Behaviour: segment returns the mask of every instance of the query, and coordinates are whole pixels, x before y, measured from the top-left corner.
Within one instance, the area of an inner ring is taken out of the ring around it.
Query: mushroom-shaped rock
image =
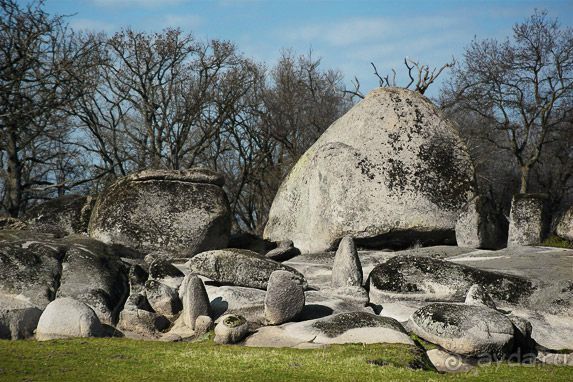
[[[236,249],[226,249],[203,252],[195,256],[186,263],[191,272],[207,277],[222,284],[241,286],[266,290],[271,273],[277,270],[285,270],[291,272],[291,277],[306,288],[306,282],[303,275],[293,268],[269,259],[253,251]]]
[[[470,288],[467,293],[465,301],[465,304],[469,305],[484,306],[494,309],[496,309],[495,303],[491,297],[487,292],[482,286],[478,284],[473,284]]]
[[[182,308],[182,303],[176,290],[166,285],[154,280],[150,280],[145,283],[145,292],[149,303],[155,312],[170,317],[180,312]]]
[[[448,351],[465,356],[492,356],[501,359],[508,356],[513,349],[514,333],[513,324],[505,315],[488,307],[448,303],[434,303],[421,308],[413,313],[409,321],[409,328],[417,335],[425,340],[438,345]]]
[[[41,341],[55,339],[79,337],[99,337],[103,335],[103,329],[99,319],[95,312],[85,303],[69,298],[58,298],[50,303],[46,308],[40,317],[36,331],[36,338]]]
[[[145,251],[160,249],[170,250],[182,257],[190,257],[197,253],[211,249],[224,248],[227,244],[230,232],[231,215],[227,198],[222,188],[223,177],[206,169],[191,169],[182,171],[148,170],[131,175],[117,181],[101,193],[98,197],[91,216],[89,227],[89,236],[108,243],[119,244]]]
[[[197,318],[200,316],[209,316],[210,312],[210,302],[203,281],[197,276],[193,274],[188,274],[184,279],[180,287],[179,292],[183,307],[182,315],[184,324],[194,330]]]
[[[347,236],[342,239],[340,243],[334,259],[331,284],[333,288],[352,286],[362,286],[363,276],[361,263],[352,238]]]
[[[305,296],[304,291],[300,283],[294,281],[292,275],[287,271],[280,270],[272,272],[268,282],[267,292],[265,297],[264,306],[265,318],[267,323],[273,325],[278,325],[292,320],[299,316],[303,309],[305,304]]]
[[[248,323],[245,318],[239,315],[229,314],[222,317],[214,329],[215,335],[214,342],[222,344],[232,344],[237,343],[244,339],[248,333]]]
[[[455,243],[455,225],[459,211],[471,197],[473,166],[466,148],[454,127],[429,100],[417,92],[395,88],[382,88],[373,91],[327,129],[322,135],[301,157],[280,186],[269,213],[269,217],[263,236],[272,241],[291,239],[302,253],[315,253],[333,249],[341,238],[348,235],[354,237],[360,246],[385,247],[408,246],[417,241],[424,244]]]

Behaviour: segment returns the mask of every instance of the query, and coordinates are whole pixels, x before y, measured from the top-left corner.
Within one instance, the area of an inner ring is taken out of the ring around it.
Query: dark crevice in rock
[[[456,245],[455,231],[453,230],[439,230],[428,232],[412,230],[405,230],[393,231],[372,237],[364,238],[354,238],[356,245],[359,249],[373,249],[371,250],[385,249],[400,250],[407,249],[415,245],[427,246],[444,245]]]

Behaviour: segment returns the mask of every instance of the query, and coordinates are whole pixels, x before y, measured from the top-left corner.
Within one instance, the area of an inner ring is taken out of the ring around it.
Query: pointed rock
[[[185,325],[191,329],[195,329],[196,320],[200,316],[210,316],[210,301],[204,285],[201,279],[196,274],[188,274],[184,279],[179,290],[179,294],[183,305],[182,317]]]
[[[334,261],[332,273],[332,278],[331,285],[336,288],[340,287],[355,286],[361,286],[363,281],[362,268],[352,237],[347,236],[342,239],[337,250]]]
[[[493,309],[496,309],[496,306],[492,298],[482,286],[478,284],[473,284],[467,292],[465,300],[465,304],[469,305],[482,306],[486,306]]]

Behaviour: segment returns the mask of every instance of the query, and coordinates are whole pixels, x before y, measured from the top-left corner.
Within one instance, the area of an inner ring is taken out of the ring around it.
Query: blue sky
[[[398,81],[407,81],[402,62],[405,56],[436,66],[460,56],[473,37],[502,39],[511,33],[511,27],[533,13],[534,9],[547,9],[552,17],[558,17],[563,26],[573,26],[573,0],[519,1],[469,1],[437,0],[433,1],[317,0],[68,0],[47,0],[46,10],[54,14],[74,14],[69,20],[74,29],[102,30],[111,33],[126,25],[138,30],[158,31],[166,27],[178,27],[204,39],[223,39],[233,41],[244,54],[272,65],[284,48],[291,48],[296,52],[304,53],[312,49],[314,56],[321,57],[324,67],[342,70],[348,83],[355,75],[359,78],[365,91],[377,85],[369,62],[374,62],[381,73],[389,73],[394,66],[398,71]],[[439,88],[435,86],[429,90],[431,96]]]

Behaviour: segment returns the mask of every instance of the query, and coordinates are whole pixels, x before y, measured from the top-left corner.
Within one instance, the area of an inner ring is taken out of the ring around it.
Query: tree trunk
[[[8,159],[7,168],[7,177],[6,186],[7,190],[6,194],[7,198],[7,206],[6,204],[7,212],[13,217],[18,217],[21,209],[22,199],[22,178],[21,165],[18,153],[17,137],[16,128],[12,127],[8,129],[7,139],[8,137],[7,148]]]
[[[524,165],[525,166],[521,166],[521,174],[520,193],[524,195],[527,191],[527,187],[530,169],[530,166]]]

